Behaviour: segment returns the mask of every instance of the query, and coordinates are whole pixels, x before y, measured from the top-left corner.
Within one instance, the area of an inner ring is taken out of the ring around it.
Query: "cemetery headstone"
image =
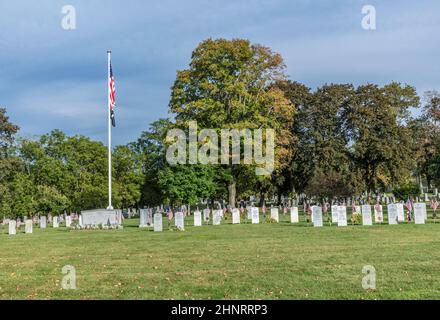
[[[347,219],[346,206],[339,206],[337,207],[338,217],[338,227],[346,227],[347,225]]]
[[[73,218],[69,215],[70,216],[66,216],[66,227],[69,228],[71,227],[72,219]]]
[[[404,208],[404,207],[403,203],[397,203],[397,208],[398,222],[401,222],[405,221]]]
[[[240,211],[237,209],[233,209],[232,212],[232,223],[235,224],[240,224]]]
[[[16,235],[16,222],[15,220],[11,220],[8,225],[9,227],[9,235]]]
[[[28,234],[32,234],[33,232],[33,221],[31,220],[26,220],[25,223],[25,233]]]
[[[332,207],[331,205],[331,215],[332,223],[338,223],[338,207],[337,205],[333,205]]]
[[[271,219],[274,219],[278,224],[279,222],[279,209],[277,208],[271,208]]]
[[[45,229],[47,226],[47,220],[46,216],[41,216],[40,219],[40,229]]]
[[[154,214],[154,232],[162,232],[163,230],[163,220],[162,215],[161,213],[158,213]]]
[[[252,225],[253,224],[259,224],[260,221],[259,216],[259,208],[257,207],[252,207],[251,212]]]
[[[198,210],[194,212],[194,226],[198,227],[201,226],[202,226],[202,213]]]
[[[414,212],[415,224],[425,224],[426,211],[427,211],[425,203],[415,203],[414,206]]]
[[[375,224],[376,223],[382,223],[383,221],[383,209],[382,205],[378,204],[377,203],[374,207]]]
[[[216,226],[221,224],[221,222],[223,211],[221,210],[214,210],[213,215],[213,225],[217,225]]]
[[[362,221],[363,225],[367,226],[371,226],[372,224],[372,213],[371,206],[369,205],[364,205],[361,207],[362,213]]]
[[[299,221],[298,211],[298,207],[291,207],[290,211],[291,217],[291,223],[298,223]]]
[[[140,219],[139,228],[146,228],[148,227],[147,218],[147,209],[140,209]]]
[[[58,216],[54,216],[52,219],[53,223],[53,228],[59,228],[59,222],[58,218],[59,220]]]
[[[388,216],[388,224],[390,225],[394,225],[398,224],[398,212],[397,205],[393,203],[394,204],[390,204],[387,206]]]
[[[208,225],[210,218],[210,209],[204,209],[203,212],[203,218],[206,224],[207,223]]]
[[[175,217],[175,225],[178,229],[183,230],[184,230],[184,213],[182,212],[176,212]]]
[[[312,215],[313,223],[314,227],[322,227],[323,225],[322,208],[319,206],[313,206],[312,209]]]

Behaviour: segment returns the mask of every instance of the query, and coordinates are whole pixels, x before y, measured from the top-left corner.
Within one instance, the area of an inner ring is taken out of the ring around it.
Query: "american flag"
[[[110,116],[113,128],[114,127],[116,126],[115,118],[114,109],[116,105],[115,86],[115,83],[113,75],[111,63],[110,62],[110,67],[109,74],[110,72],[109,79],[109,100],[110,106],[109,104],[110,112]]]

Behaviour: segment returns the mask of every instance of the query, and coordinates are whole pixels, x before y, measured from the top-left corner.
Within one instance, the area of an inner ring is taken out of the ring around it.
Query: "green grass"
[[[114,231],[71,231],[64,228],[40,230],[34,227],[34,234],[29,235],[22,233],[15,236],[8,236],[6,226],[0,230],[0,299],[419,299],[423,298],[436,299],[440,298],[440,224],[430,223],[426,225],[402,224],[396,226],[380,225],[369,227],[358,226],[314,228],[304,222],[294,226],[288,222],[289,216],[280,214],[281,223],[253,225],[249,224],[194,227],[187,226],[185,231],[166,231],[159,233],[139,229],[137,219],[126,221],[124,230]],[[61,290],[62,275],[61,270],[64,265],[74,265],[77,275],[77,290]],[[376,291],[366,291],[361,286],[363,265],[373,265],[377,270]],[[191,224],[192,218],[185,222]],[[164,221],[165,230],[168,224]]]

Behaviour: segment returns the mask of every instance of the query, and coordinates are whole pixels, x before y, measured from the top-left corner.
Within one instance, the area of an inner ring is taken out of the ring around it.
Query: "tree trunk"
[[[229,200],[229,204],[231,207],[232,208],[236,208],[236,184],[235,180],[233,180],[229,182],[228,189]]]

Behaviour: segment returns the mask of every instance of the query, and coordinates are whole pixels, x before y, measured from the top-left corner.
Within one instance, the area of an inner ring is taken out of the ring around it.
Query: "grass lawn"
[[[159,234],[148,230],[140,230],[136,219],[126,221],[124,230],[114,231],[72,231],[64,228],[40,230],[34,226],[34,234],[7,235],[7,225],[0,230],[0,299],[258,299],[440,299],[440,223],[435,224],[431,222],[426,225],[402,224],[394,226],[380,225],[369,227],[358,226],[314,228],[304,222],[293,226],[288,221],[290,216],[280,214],[282,221],[278,224],[251,224],[192,227],[188,226],[185,231],[165,231]],[[61,290],[62,275],[61,269],[65,264],[76,267],[77,290]],[[372,265],[377,269],[376,291],[366,291],[361,287],[363,265]],[[185,224],[192,225],[192,219],[187,219]],[[164,230],[169,225],[164,220]]]

